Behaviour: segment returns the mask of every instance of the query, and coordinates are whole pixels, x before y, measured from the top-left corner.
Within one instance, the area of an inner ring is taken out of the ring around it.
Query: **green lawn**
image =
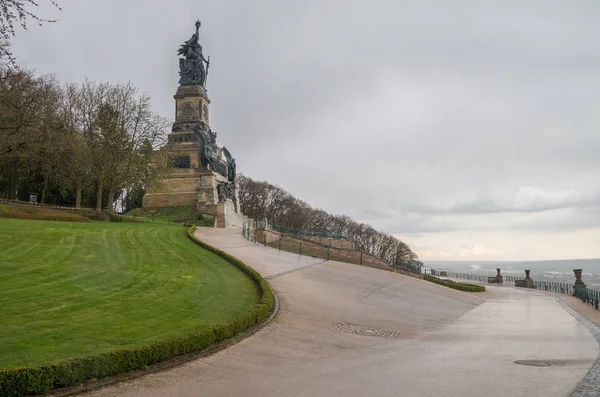
[[[254,283],[235,267],[216,255],[200,248],[188,239],[185,227],[150,224],[91,222],[85,223],[0,219],[0,367],[41,364],[56,360],[84,356],[123,347],[130,347],[196,330],[223,322],[252,308],[259,298]]]
[[[142,220],[148,222],[169,224],[179,220],[183,223],[187,222],[194,223],[198,226],[213,226],[214,220],[212,216],[198,213],[193,206],[185,206],[181,207],[144,208],[137,208],[124,215],[126,219]],[[199,217],[201,219],[195,219]]]

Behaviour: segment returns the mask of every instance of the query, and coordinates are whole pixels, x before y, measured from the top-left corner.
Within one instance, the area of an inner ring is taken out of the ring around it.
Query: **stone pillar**
[[[581,288],[585,288],[586,286],[581,277],[582,277],[582,269],[573,269],[575,275],[576,281],[575,279],[574,287],[576,288],[580,287]]]
[[[224,202],[219,202],[216,206],[216,227],[219,228],[225,228],[228,226],[227,223],[227,210],[226,203]]]
[[[234,208],[236,213],[239,214],[241,213],[239,196],[239,192],[236,184],[234,183],[230,184],[230,186],[231,191],[232,195],[232,200],[234,204]]]
[[[496,268],[497,271],[496,282],[502,284],[503,282],[503,278],[501,274],[501,268]]]
[[[525,280],[526,279],[527,280],[531,280],[530,274],[530,270],[525,270],[526,276]]]

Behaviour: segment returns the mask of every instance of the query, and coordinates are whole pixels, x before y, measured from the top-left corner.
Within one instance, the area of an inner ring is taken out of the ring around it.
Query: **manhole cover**
[[[402,337],[400,331],[387,329],[380,329],[374,328],[355,325],[347,323],[341,323],[332,328],[333,330],[341,332],[364,336],[368,336],[384,338],[391,339],[398,339]]]
[[[538,360],[518,360],[514,363],[521,365],[531,366],[542,367],[550,367],[552,364],[546,361]]]

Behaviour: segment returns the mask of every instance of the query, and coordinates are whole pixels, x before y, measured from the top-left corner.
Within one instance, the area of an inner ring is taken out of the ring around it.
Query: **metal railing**
[[[574,296],[579,299],[584,303],[588,304],[594,307],[598,310],[600,305],[600,290],[584,287],[586,286],[576,286],[571,282],[556,281],[536,280],[531,279],[530,282],[531,287],[518,286],[520,287],[533,289]],[[481,275],[446,271],[445,273],[448,277],[480,282],[488,284],[498,284],[496,283],[488,283],[488,276]],[[503,275],[503,284],[515,285],[516,284],[524,284],[525,277],[507,276]],[[441,272],[434,269],[430,269],[430,274],[436,277],[440,277]]]
[[[267,229],[280,233],[292,235],[303,236],[319,237],[336,238],[347,239],[347,237],[341,234],[334,233],[302,229],[297,229],[287,228],[269,223],[267,226]]]
[[[403,270],[415,274],[422,274],[421,268],[418,262],[413,263],[405,261],[390,262],[377,256],[361,250],[336,247],[320,242],[302,238],[307,234],[301,235],[287,234],[277,230],[269,228],[266,231],[275,233],[280,238],[267,237],[264,228],[252,229],[250,225],[244,224],[242,228],[242,235],[248,240],[254,243],[286,251],[319,258],[363,265],[389,270]],[[257,231],[261,235],[257,238]]]
[[[594,306],[597,311],[599,308],[600,295],[600,291],[591,289],[584,287],[574,287],[574,295],[584,303]]]
[[[538,280],[533,280],[533,285],[534,289],[542,290],[552,292],[573,295],[574,293],[574,287],[571,283],[563,282],[546,281]]]

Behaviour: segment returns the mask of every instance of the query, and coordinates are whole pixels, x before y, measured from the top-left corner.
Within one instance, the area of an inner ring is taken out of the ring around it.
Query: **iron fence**
[[[270,227],[266,230],[278,234],[279,238],[267,237],[264,228],[252,229],[250,225],[244,224],[242,228],[242,235],[248,240],[257,244],[281,250],[319,258],[374,267],[386,270],[403,270],[414,274],[418,274],[422,273],[420,262],[400,261],[391,262],[370,253],[359,250],[336,247],[316,241],[312,241],[307,239],[303,239],[301,235],[287,234]],[[287,238],[281,238],[284,234]]]
[[[600,291],[587,288],[583,287],[576,286],[574,289],[574,295],[584,303],[594,306],[597,311],[599,309]]]
[[[297,229],[287,228],[272,224],[269,223],[267,226],[268,230],[271,230],[275,232],[292,235],[303,236],[319,237],[336,238],[347,239],[347,237],[341,234],[334,233],[302,229]]]
[[[537,280],[533,280],[532,282],[534,289],[542,290],[552,292],[573,295],[574,293],[574,287],[572,284],[565,282],[560,282]]]
[[[584,303],[588,304],[594,307],[598,310],[600,305],[600,290],[584,287],[586,286],[576,286],[571,282],[556,281],[536,280],[529,280],[530,289],[533,289],[574,296],[579,299]],[[442,272],[434,269],[430,269],[430,274],[438,278],[444,274],[448,277],[480,282],[488,284],[498,284],[496,283],[488,283],[488,276],[464,273],[456,272]],[[507,276],[502,275],[503,283],[511,285],[520,284],[519,287],[524,287],[525,277]]]

